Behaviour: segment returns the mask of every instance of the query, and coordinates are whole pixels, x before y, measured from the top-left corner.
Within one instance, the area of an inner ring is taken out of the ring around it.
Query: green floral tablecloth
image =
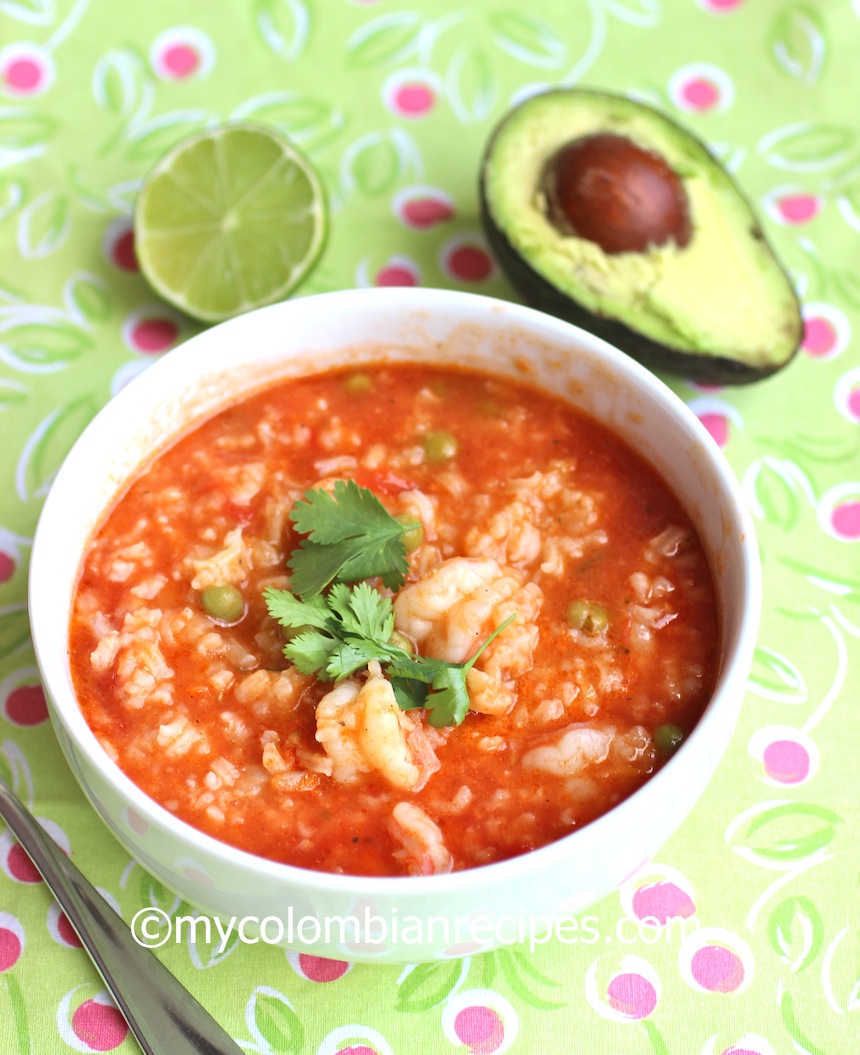
[[[300,293],[377,284],[424,284],[514,296],[487,251],[476,215],[476,169],[489,128],[511,102],[546,85],[579,83],[634,93],[663,107],[706,139],[743,184],[803,296],[806,325],[804,348],[788,370],[752,388],[713,390],[672,382],[724,449],[755,516],[764,568],[765,606],[758,648],[739,727],[717,776],[683,827],[653,862],[593,909],[603,936],[620,920],[676,914],[699,925],[680,934],[663,925],[623,931],[627,939],[506,951],[419,967],[350,966],[260,945],[165,946],[161,957],[248,1052],[371,1055],[423,1052],[671,1053],[675,1055],[850,1055],[860,1051],[860,720],[860,354],[852,330],[860,328],[860,8],[859,0],[435,0],[147,0],[0,0],[0,770],[126,920],[144,905],[183,909],[121,849],[84,801],[52,737],[29,639],[25,587],[31,536],[53,472],[88,419],[128,380],[196,328],[157,300],[136,271],[128,217],[141,176],[164,149],[191,132],[228,118],[272,122],[304,148],[322,172],[331,206],[331,233],[321,262]],[[0,838],[0,1044],[3,1053],[137,1050],[74,935],[22,852],[5,831]]]

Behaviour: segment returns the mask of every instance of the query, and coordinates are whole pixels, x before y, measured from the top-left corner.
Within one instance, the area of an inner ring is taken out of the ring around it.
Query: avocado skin
[[[678,350],[656,342],[615,319],[591,312],[545,279],[531,267],[496,226],[487,206],[482,185],[480,197],[481,219],[492,251],[507,278],[527,304],[546,313],[562,319],[598,336],[654,371],[671,373],[701,384],[740,385],[761,380],[779,371],[797,355],[802,337],[802,328],[798,329],[795,349],[788,359],[768,367],[753,367],[740,360]],[[764,241],[762,233],[756,228],[752,233]]]
[[[549,281],[532,267],[524,256],[513,246],[495,221],[486,194],[486,178],[494,141],[506,122],[506,114],[490,138],[481,167],[479,186],[480,218],[490,246],[502,270],[514,288],[530,306],[571,323],[596,335],[656,372],[668,372],[698,383],[725,385],[742,385],[762,380],[784,368],[797,354],[803,338],[803,325],[800,302],[792,287],[795,315],[790,321],[793,349],[788,356],[772,364],[752,365],[739,359],[680,350],[658,342],[617,319],[590,311],[570,295]],[[791,288],[790,279],[758,224],[753,222],[747,230],[750,237],[762,243]],[[729,177],[740,200],[752,211],[749,201],[733,179]],[[684,128],[683,133],[692,139],[697,139]],[[720,162],[711,155],[714,165]]]

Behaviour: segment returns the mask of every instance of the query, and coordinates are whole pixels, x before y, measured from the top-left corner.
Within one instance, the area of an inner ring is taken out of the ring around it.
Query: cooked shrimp
[[[654,750],[652,738],[642,726],[635,725],[622,732],[612,725],[592,725],[585,723],[573,723],[542,738],[537,744],[522,756],[523,767],[535,769],[560,777],[584,777],[590,768],[605,763],[612,768],[617,768],[624,777],[639,771],[644,774],[650,771],[654,760]]]
[[[511,710],[516,698],[511,684],[500,681],[484,672],[473,667],[468,673],[466,680],[470,701],[470,710],[480,713],[494,715],[505,715]]]
[[[419,647],[430,655],[452,662],[462,662],[482,639],[480,626],[463,627],[452,619],[453,610],[468,596],[498,577],[500,569],[496,561],[464,558],[453,558],[444,562],[417,582],[403,588],[394,600],[395,627],[415,640]]]
[[[613,726],[595,727],[585,723],[573,723],[553,733],[538,746],[532,748],[524,754],[522,761],[523,767],[535,769],[557,776],[571,776],[590,766],[604,761],[608,756],[616,730]]]
[[[341,783],[354,783],[362,773],[377,771],[392,784],[405,790],[419,790],[439,765],[434,749],[417,720],[399,708],[390,683],[381,676],[378,664],[369,665],[370,677],[363,682],[356,678],[345,679],[319,701],[316,711],[316,738],[332,762],[332,778]]]
[[[446,846],[440,828],[420,807],[408,802],[399,802],[394,807],[388,823],[389,830],[396,841],[401,844],[402,849],[395,851],[394,857],[404,862],[407,871],[413,875],[430,875],[450,872],[453,867],[453,858]]]
[[[580,559],[590,548],[606,544],[606,532],[594,529],[598,519],[597,504],[594,496],[582,492],[574,486],[575,463],[555,460],[546,471],[500,483],[498,492],[511,495],[511,500],[468,532],[465,539],[465,549],[470,556],[491,557],[503,564],[548,576],[561,576],[570,560]]]
[[[492,677],[500,680],[516,677],[530,669],[538,634],[536,619],[542,599],[540,588],[532,583],[523,584],[519,573],[502,567],[493,559],[455,557],[444,561],[416,582],[401,590],[394,602],[396,628],[413,639],[424,654],[455,663],[465,662],[488,635],[513,613],[518,617],[488,648],[476,665]]]

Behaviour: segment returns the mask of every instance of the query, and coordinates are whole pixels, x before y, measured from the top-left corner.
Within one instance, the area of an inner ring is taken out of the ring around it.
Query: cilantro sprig
[[[376,659],[390,678],[398,704],[403,709],[422,707],[428,710],[428,722],[435,727],[461,724],[469,709],[470,703],[466,681],[468,673],[484,650],[515,618],[513,614],[488,636],[474,655],[465,663],[451,663],[431,657],[414,656],[390,641],[395,622],[391,598],[382,595],[364,581],[354,585],[335,583],[325,595],[317,594],[304,601],[288,591],[267,587],[264,594],[269,613],[282,627],[298,632],[284,648],[284,655],[303,673],[337,681],[347,678]]]
[[[305,536],[294,550],[289,561],[291,591],[269,587],[263,592],[270,616],[294,635],[284,648],[284,655],[300,672],[333,681],[343,680],[377,660],[390,680],[399,706],[403,709],[426,708],[431,726],[460,725],[470,706],[466,676],[484,650],[516,618],[513,614],[487,637],[472,657],[464,663],[452,663],[432,657],[415,656],[391,642],[395,617],[392,602],[363,580],[378,577],[386,588],[395,592],[404,585],[408,562],[404,536],[421,525],[394,519],[374,494],[351,480],[335,482],[332,490],[310,489],[289,513],[297,531]]]
[[[407,551],[402,537],[420,523],[404,523],[391,516],[376,496],[368,489],[359,487],[353,480],[334,482],[333,490],[311,489],[295,505],[290,516],[298,532],[306,536],[294,550],[288,563],[293,593],[304,599],[313,598],[333,582],[349,583],[379,576],[386,588],[396,591],[403,585],[408,568]]]
[[[412,656],[404,652],[405,659],[398,659],[391,663],[387,669],[398,704],[403,709],[422,707],[428,711],[427,720],[434,727],[462,724],[471,704],[467,686],[467,675],[479,657],[494,639],[517,617],[512,613],[505,621],[495,628],[469,660],[463,663],[452,663],[430,657]]]
[[[363,582],[351,587],[344,584],[335,584],[327,595],[317,595],[305,602],[288,591],[269,587],[263,592],[269,612],[285,629],[298,631],[284,648],[284,654],[302,673],[322,676],[328,680],[339,681],[366,667],[371,660],[388,660],[392,658],[390,648],[386,644],[393,630],[394,614],[390,600],[382,596],[367,583]]]

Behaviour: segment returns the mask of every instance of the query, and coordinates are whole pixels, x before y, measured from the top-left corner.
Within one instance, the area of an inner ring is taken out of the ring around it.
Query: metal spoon
[[[163,965],[151,951],[137,944],[127,926],[76,867],[46,834],[0,776],[0,814],[27,853],[67,916],[145,1055],[241,1055],[245,1054],[212,1017]]]

